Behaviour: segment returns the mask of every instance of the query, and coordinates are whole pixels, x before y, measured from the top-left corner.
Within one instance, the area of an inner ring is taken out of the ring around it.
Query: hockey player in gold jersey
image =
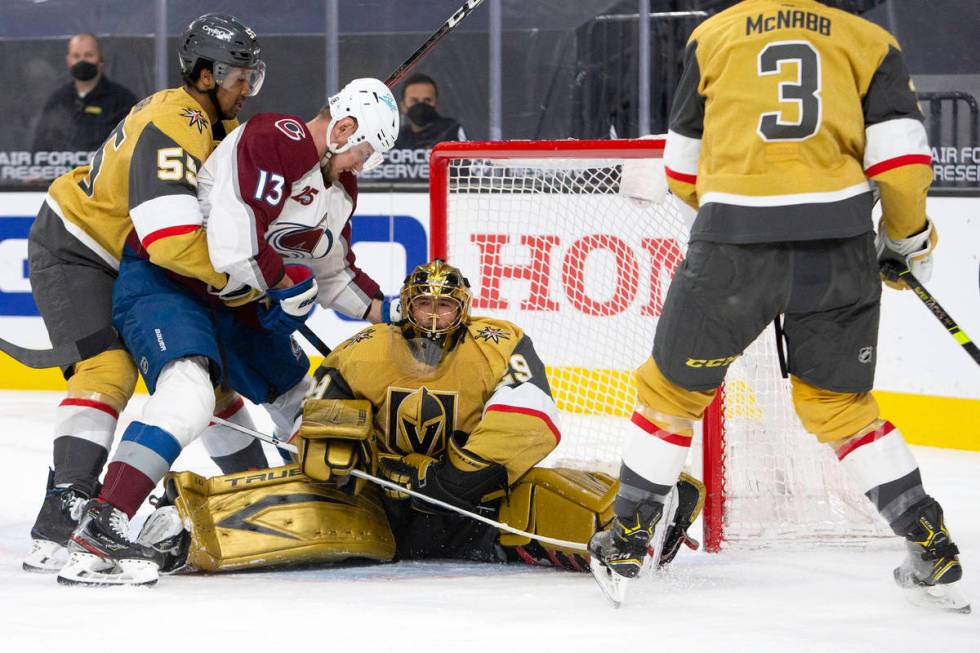
[[[833,448],[843,465],[897,534],[908,541],[909,557],[895,572],[895,580],[915,596],[946,609],[969,611],[958,585],[962,570],[938,503],[925,492],[916,461],[897,428],[882,418],[870,391],[873,385],[880,298],[879,259],[897,260],[921,278],[928,278],[937,232],[925,213],[926,195],[932,176],[926,133],[899,46],[892,35],[870,22],[811,0],[746,0],[703,22],[692,34],[686,48],[685,68],[674,97],[664,161],[669,189],[697,211],[686,258],[672,282],[657,329],[651,358],[637,371],[639,396],[623,455],[615,522],[589,544],[600,583],[617,593],[638,573],[646,546],[690,446],[694,421],[700,419],[724,378],[727,367],[772,322],[783,315],[794,406],[805,428]],[[883,211],[876,241],[871,216],[873,200],[871,181],[877,185]],[[722,362],[712,367],[697,363],[705,359]]]
[[[212,14],[194,20],[180,38],[179,51],[184,86],[159,92],[139,102],[115,128],[88,165],[75,169],[53,181],[29,235],[29,265],[33,295],[54,345],[77,343],[82,359],[64,369],[69,392],[58,408],[52,471],[49,477],[48,492],[32,532],[34,548],[24,562],[25,570],[57,571],[65,559],[64,546],[77,521],[77,510],[93,493],[113,439],[117,418],[134,390],[137,371],[111,324],[111,293],[126,239],[138,240],[157,264],[175,272],[207,282],[222,297],[231,297],[237,289],[227,287],[227,275],[215,271],[211,264],[196,195],[196,172],[226,131],[233,128],[245,97],[258,93],[265,71],[254,32],[231,16]]]
[[[362,558],[385,561],[394,559],[454,558],[482,561],[522,561],[584,571],[588,563],[574,549],[542,544],[495,528],[396,491],[380,489],[348,474],[355,466],[427,496],[543,536],[583,543],[610,519],[617,483],[606,474],[535,467],[560,441],[557,413],[543,365],[529,337],[509,321],[469,316],[470,287],[458,269],[438,260],[415,268],[401,290],[402,323],[372,325],[336,347],[316,373],[317,382],[305,404],[302,426],[291,442],[299,448],[298,464],[204,479],[190,472],[170,473],[164,483],[173,506],[159,509],[148,521],[141,539],[164,549],[186,537],[190,545],[180,551],[178,563],[209,571]],[[681,497],[664,549],[663,562],[672,558],[686,538],[685,531],[700,511],[704,488],[686,476],[677,486]],[[185,524],[191,524],[189,535],[179,535]]]

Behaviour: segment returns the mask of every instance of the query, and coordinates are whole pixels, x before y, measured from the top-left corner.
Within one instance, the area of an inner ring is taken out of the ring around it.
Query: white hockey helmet
[[[400,120],[397,104],[389,88],[380,80],[373,78],[361,78],[350,81],[340,92],[328,98],[331,120],[327,128],[327,147],[332,154],[339,154],[360,143],[367,142],[372,146],[374,151],[365,163],[363,170],[369,170],[383,162],[383,154],[392,148],[398,135]],[[332,129],[339,120],[349,116],[357,120],[357,129],[349,138],[344,146],[338,147],[331,140]]]

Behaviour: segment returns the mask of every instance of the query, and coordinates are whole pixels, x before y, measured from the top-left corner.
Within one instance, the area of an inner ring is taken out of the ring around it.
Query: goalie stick
[[[515,528],[505,523],[496,521],[420,493],[393,482],[372,475],[362,471],[354,469],[349,473],[353,476],[366,480],[387,488],[406,494],[444,509],[449,510],[507,532],[542,542],[585,552],[587,548],[585,544],[542,536]],[[296,446],[283,441],[274,435],[266,434],[234,423],[213,415],[212,421],[241,432],[295,454],[299,452]]]
[[[902,268],[900,263],[890,260],[886,260],[881,263],[882,274],[890,281],[896,282],[900,281],[905,283],[915,294],[975,362],[980,364],[980,349],[973,343],[969,337],[943,308],[933,296],[911,272],[907,267]]]

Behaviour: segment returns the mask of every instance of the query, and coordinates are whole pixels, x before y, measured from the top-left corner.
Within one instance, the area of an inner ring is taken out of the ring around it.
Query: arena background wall
[[[980,369],[911,292],[884,291],[875,394],[885,416],[900,426],[911,443],[980,451]],[[354,220],[354,247],[359,265],[378,280],[386,294],[395,295],[407,271],[428,257],[428,196],[423,193],[362,193]],[[973,338],[980,338],[980,251],[980,198],[930,197],[927,208],[938,229],[939,241],[933,277],[927,287]],[[0,193],[0,336],[24,346],[42,347],[50,344],[32,298],[27,273],[27,234],[44,193]],[[65,384],[58,370],[31,370],[0,353],[0,389],[60,390]],[[367,325],[319,308],[310,325],[329,345],[334,345]],[[310,349],[315,366],[321,359]]]

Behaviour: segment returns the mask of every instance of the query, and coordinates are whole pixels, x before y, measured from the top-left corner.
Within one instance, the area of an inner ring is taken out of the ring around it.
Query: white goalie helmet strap
[[[380,80],[372,78],[359,78],[351,81],[339,92],[329,98],[331,117],[327,130],[327,150],[333,154],[339,154],[362,142],[368,142],[375,150],[364,169],[367,169],[372,162],[376,165],[381,162],[383,153],[391,149],[397,137],[400,119],[396,101],[389,88]],[[349,116],[357,120],[358,126],[345,145],[339,147],[333,143],[331,137],[333,128],[337,122]]]

